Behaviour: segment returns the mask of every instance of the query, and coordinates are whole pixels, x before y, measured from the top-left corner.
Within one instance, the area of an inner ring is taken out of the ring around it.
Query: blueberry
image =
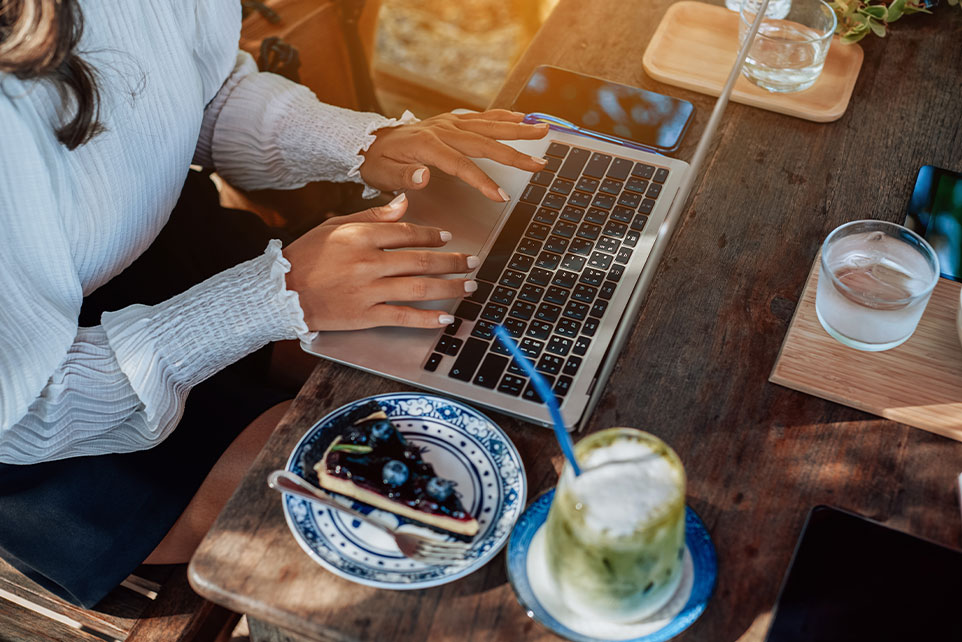
[[[384,440],[390,437],[390,435],[394,432],[394,428],[390,421],[383,419],[373,424],[370,430],[371,437],[377,440]]]
[[[382,480],[386,485],[394,487],[400,486],[406,482],[409,476],[408,468],[401,462],[397,460],[390,460],[382,467]]]
[[[429,496],[439,502],[445,501],[452,493],[454,482],[450,480],[433,477],[427,482],[426,491]]]

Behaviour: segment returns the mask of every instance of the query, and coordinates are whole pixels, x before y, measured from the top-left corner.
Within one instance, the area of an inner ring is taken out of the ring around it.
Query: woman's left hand
[[[524,114],[497,109],[478,113],[454,114],[443,114],[429,118],[417,123],[382,129],[375,132],[376,140],[364,154],[365,159],[360,169],[361,178],[369,185],[381,190],[420,189],[428,184],[430,177],[429,165],[460,178],[494,201],[507,201],[510,197],[470,159],[475,158],[487,158],[524,170],[534,172],[543,168],[546,161],[519,152],[498,140],[541,139],[548,131],[548,125],[522,124]]]

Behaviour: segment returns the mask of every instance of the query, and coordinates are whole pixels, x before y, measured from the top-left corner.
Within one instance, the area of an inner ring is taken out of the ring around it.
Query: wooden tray
[[[660,22],[643,56],[643,68],[652,77],[661,82],[714,96],[719,95],[735,61],[739,47],[738,28],[739,14],[724,7],[685,0],[671,5]],[[831,122],[841,117],[847,108],[864,56],[862,48],[857,44],[843,45],[836,35],[829,50],[822,74],[813,86],[804,91],[786,94],[772,93],[758,87],[742,76],[737,80],[731,96],[732,101],[816,122]]]
[[[956,326],[956,316],[962,284],[940,278],[914,334],[901,346],[883,352],[865,352],[844,346],[827,334],[816,317],[815,296],[820,262],[817,258],[810,274],[769,380],[784,386],[962,441],[962,351]]]

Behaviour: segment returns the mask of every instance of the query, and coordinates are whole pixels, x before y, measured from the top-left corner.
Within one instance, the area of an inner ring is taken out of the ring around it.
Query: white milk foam
[[[682,480],[681,472],[663,457],[659,456],[646,444],[628,441],[623,441],[590,452],[582,462],[582,473],[568,486],[584,507],[585,523],[598,531],[605,531],[614,536],[629,535],[640,525],[662,513],[664,505],[677,498]]]

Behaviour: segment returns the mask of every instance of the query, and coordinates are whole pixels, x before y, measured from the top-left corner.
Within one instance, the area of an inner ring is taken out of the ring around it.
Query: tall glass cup
[[[545,544],[548,568],[566,605],[580,614],[613,622],[632,622],[651,614],[669,601],[681,581],[684,549],[686,477],[682,464],[675,452],[654,435],[630,428],[610,428],[593,434],[580,441],[574,449],[583,473],[576,478],[567,463],[563,469],[547,519]]]

